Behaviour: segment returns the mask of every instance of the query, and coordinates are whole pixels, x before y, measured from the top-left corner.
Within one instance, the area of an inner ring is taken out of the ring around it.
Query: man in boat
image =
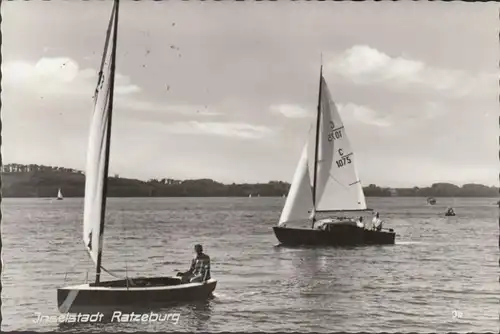
[[[383,223],[383,222],[379,217],[379,213],[377,212],[375,212],[375,215],[372,221],[372,229],[376,230],[377,231],[381,231]]]
[[[450,209],[449,207],[446,214],[450,216],[454,215],[454,211],[453,208],[450,207]]]
[[[358,220],[357,222],[356,220],[356,225],[361,228],[364,228],[365,226],[363,221],[363,217],[361,215]]]
[[[183,273],[179,273],[176,275],[181,277],[181,283],[205,282],[211,278],[210,273],[210,257],[203,252],[203,248],[201,244],[195,244],[194,248],[196,255],[192,261],[191,266],[189,270]]]

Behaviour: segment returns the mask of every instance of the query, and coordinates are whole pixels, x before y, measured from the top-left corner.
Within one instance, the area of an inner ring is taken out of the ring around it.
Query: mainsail
[[[332,99],[326,82],[321,74],[320,78],[319,107],[318,115],[319,119],[318,136],[313,132],[309,142],[315,142],[315,146],[310,147],[306,144],[304,148],[296,170],[288,196],[279,221],[280,226],[286,222],[314,218],[317,212],[336,211],[358,211],[367,209],[363,189],[355,165],[354,155],[342,121],[335,104]],[[309,164],[313,171],[316,166],[316,184],[311,187],[311,179],[309,171]],[[315,203],[313,203],[313,190],[315,194]],[[315,157],[317,148],[317,163]]]
[[[366,202],[361,182],[360,182],[355,164],[355,157],[343,123],[336,106],[331,97],[326,81],[321,76],[322,84],[322,88],[320,100],[320,107],[321,121],[319,141],[318,177],[316,188],[316,211],[348,211],[367,210]]]
[[[114,83],[114,64],[113,45],[116,39],[116,25],[114,21],[117,20],[117,1],[115,3],[108,28],[105,44],[104,52],[94,97],[94,109],[91,118],[87,154],[84,210],[83,233],[83,240],[86,247],[99,272],[98,256],[102,249],[103,240],[101,227],[104,223],[105,201],[105,189],[108,169],[109,141],[109,136],[111,117],[112,90]],[[113,37],[110,44],[110,36],[114,36]]]

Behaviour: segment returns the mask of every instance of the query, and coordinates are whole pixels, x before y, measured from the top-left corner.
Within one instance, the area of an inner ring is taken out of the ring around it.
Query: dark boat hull
[[[100,312],[106,314],[114,311],[150,308],[178,302],[207,299],[212,296],[212,292],[216,289],[217,280],[211,279],[204,283],[194,283],[180,284],[180,279],[173,277],[157,277],[155,278],[140,278],[128,279],[129,283],[125,280],[121,280],[102,282],[97,287],[93,284],[85,284],[62,288],[57,289],[57,294],[58,308],[61,313],[91,313]]]
[[[323,230],[302,228],[295,228],[281,227],[277,226],[273,227],[274,233],[281,244],[287,246],[298,246],[302,245],[315,246],[352,246],[375,245],[387,245],[395,243],[395,233],[392,231],[380,231],[370,230],[348,225],[340,225],[333,227],[327,231]]]

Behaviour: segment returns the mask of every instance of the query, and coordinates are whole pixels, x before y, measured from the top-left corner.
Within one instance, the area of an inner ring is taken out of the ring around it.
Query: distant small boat
[[[431,205],[437,204],[435,203],[437,202],[435,198],[431,197],[428,197],[427,199],[427,203]]]
[[[58,190],[57,200],[63,200],[63,196],[60,187]]]
[[[454,208],[448,208],[448,209],[445,214],[445,216],[455,216],[456,214],[453,209]]]

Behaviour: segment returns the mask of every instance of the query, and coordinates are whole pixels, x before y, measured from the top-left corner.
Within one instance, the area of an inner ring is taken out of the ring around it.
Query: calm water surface
[[[213,275],[219,282],[213,300],[158,311],[182,314],[179,323],[123,323],[59,325],[53,323],[35,324],[35,312],[59,316],[56,303],[56,289],[63,285],[83,283],[88,270],[89,279],[93,279],[93,270],[81,240],[83,199],[66,199],[62,201],[43,199],[4,199],[2,208],[4,215],[2,225],[4,270],[2,280],[2,330],[31,330],[87,332],[148,330],[215,331],[337,331],[436,332],[499,331],[498,238],[498,210],[494,204],[498,199],[438,199],[438,204],[429,207],[423,198],[368,198],[368,205],[380,211],[388,227],[394,228],[398,234],[395,246],[379,246],[344,249],[325,248],[309,249],[274,247],[277,243],[271,228],[276,223],[285,200],[281,198],[249,198],[227,199],[220,198],[116,199],[108,199],[108,213],[103,263],[108,269],[133,275],[172,275],[176,269],[187,270],[193,254],[192,245],[201,242],[212,259]],[[446,205],[454,205],[458,217],[443,217]]]

